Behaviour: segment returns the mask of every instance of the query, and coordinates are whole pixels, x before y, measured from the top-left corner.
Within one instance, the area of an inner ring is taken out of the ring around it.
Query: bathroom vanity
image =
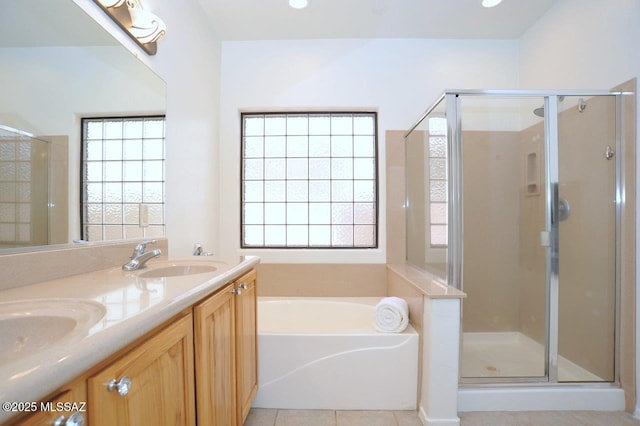
[[[128,273],[114,268],[6,290],[0,292],[1,305],[20,303],[44,304],[55,299],[77,300],[78,311],[83,309],[83,304],[104,306],[103,315],[92,325],[68,333],[36,353],[25,354],[18,359],[0,363],[0,400],[14,402],[14,406],[0,413],[0,423],[10,425],[73,424],[82,417],[92,425],[197,424],[242,425],[257,389],[256,328],[256,273],[253,268],[260,260],[254,257],[243,257],[232,260],[197,260],[149,262],[148,268]]]

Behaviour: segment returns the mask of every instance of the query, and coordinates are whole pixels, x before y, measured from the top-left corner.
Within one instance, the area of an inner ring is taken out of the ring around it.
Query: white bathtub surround
[[[259,408],[367,410],[412,410],[416,408],[418,380],[418,354],[419,336],[410,325],[403,333],[378,333],[373,328],[373,310],[380,298],[260,298],[258,310],[258,333],[259,387],[253,406]]]
[[[410,301],[409,306],[414,322],[422,327],[422,344],[421,389],[419,413],[422,422],[427,425],[438,426],[460,425],[460,420],[457,415],[458,391],[459,348],[461,301],[466,295],[459,290],[445,285],[440,278],[407,264],[387,264],[388,294],[401,297]]]
[[[403,299],[398,297],[385,297],[375,306],[374,313],[374,328],[378,331],[396,333],[404,331],[409,323],[409,314],[407,302]]]

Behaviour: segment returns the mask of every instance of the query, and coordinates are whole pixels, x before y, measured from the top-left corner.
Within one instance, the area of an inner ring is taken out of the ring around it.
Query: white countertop
[[[0,402],[24,402],[39,401],[120,349],[252,268],[259,263],[259,257],[244,256],[233,259],[222,259],[215,257],[202,257],[183,259],[150,261],[144,270],[127,272],[118,267],[0,291],[0,304],[16,301],[42,299],[78,299],[103,305],[106,310],[104,317],[81,335],[67,337],[63,344],[57,344],[17,360],[0,365]],[[191,264],[195,263],[214,266],[218,270],[199,274],[161,278],[143,278],[139,276],[144,272],[173,264]],[[0,423],[19,413],[0,411]]]

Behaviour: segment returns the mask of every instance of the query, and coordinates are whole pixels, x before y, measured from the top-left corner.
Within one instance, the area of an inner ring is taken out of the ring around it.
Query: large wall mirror
[[[46,245],[68,243],[81,238],[81,130],[83,118],[104,117],[131,117],[164,115],[166,106],[166,85],[160,78],[89,16],[72,0],[1,0],[0,5],[0,150],[0,254],[35,249]]]

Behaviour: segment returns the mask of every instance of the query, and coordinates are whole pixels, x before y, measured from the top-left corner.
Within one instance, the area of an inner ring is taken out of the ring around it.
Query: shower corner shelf
[[[538,157],[538,153],[534,151],[535,152],[530,152],[526,155],[525,162],[526,183],[525,192],[525,196],[535,196],[540,194],[539,172]]]

